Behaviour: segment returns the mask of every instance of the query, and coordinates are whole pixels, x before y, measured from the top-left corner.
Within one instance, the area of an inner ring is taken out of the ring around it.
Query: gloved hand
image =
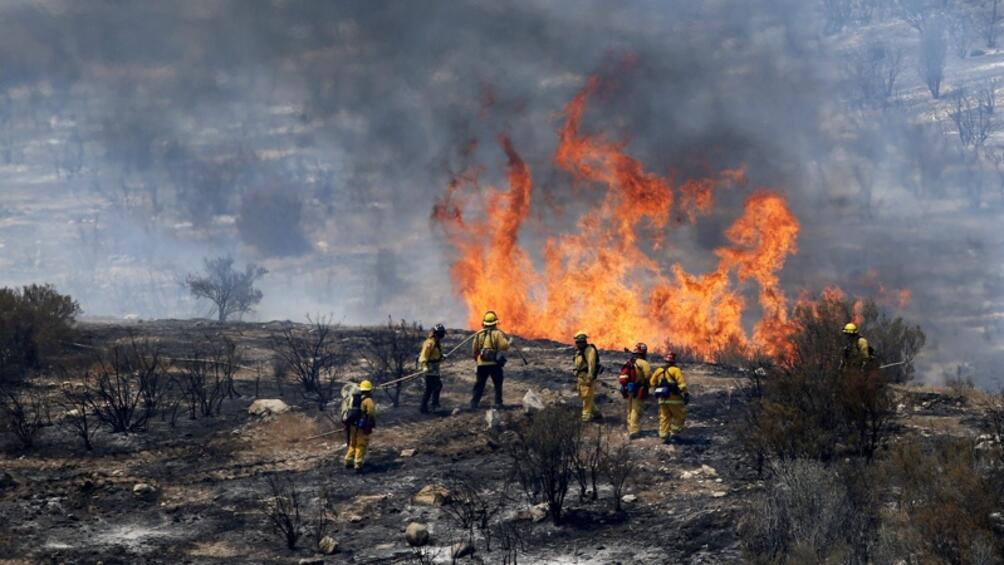
[[[685,391],[683,394],[683,400],[685,405],[689,404],[690,400],[690,393]]]

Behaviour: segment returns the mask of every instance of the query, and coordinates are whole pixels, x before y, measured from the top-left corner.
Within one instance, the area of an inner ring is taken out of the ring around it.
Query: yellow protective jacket
[[[430,365],[437,365],[442,362],[444,358],[439,341],[435,337],[430,336],[423,342],[418,360],[420,368],[425,369]]]
[[[679,367],[672,365],[673,366],[661,367],[655,370],[651,376],[650,385],[653,389],[659,386],[664,377],[668,381],[675,382],[679,388],[680,394],[675,394],[668,397],[659,399],[660,403],[671,403],[670,401],[682,402],[683,398],[683,393],[686,392],[687,386],[684,376]]]
[[[376,421],[375,417],[376,413],[376,404],[370,396],[367,396],[362,399],[360,406],[361,415],[360,422],[362,422],[364,417],[366,425],[361,427],[368,434],[375,426]]]
[[[638,358],[634,360],[637,370],[637,377],[639,384],[649,383],[652,375],[652,369],[650,363],[644,359]]]
[[[483,349],[494,349],[497,354],[508,350],[510,343],[509,338],[502,331],[495,328],[486,328],[478,333],[472,342],[472,354],[478,366],[492,365],[496,365],[497,361],[483,361],[480,354]]]
[[[871,356],[869,344],[866,338],[860,336],[852,343],[848,343],[845,348],[844,353],[845,361],[852,365],[862,365],[868,362]]]
[[[574,360],[574,367],[577,380],[586,383],[590,383],[596,379],[598,375],[598,355],[595,346],[591,344],[587,344],[583,350],[577,350]]]

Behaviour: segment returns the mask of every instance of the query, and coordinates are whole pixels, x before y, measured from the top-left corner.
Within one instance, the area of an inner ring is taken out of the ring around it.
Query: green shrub
[[[49,285],[31,285],[18,289],[0,288],[0,379],[21,376],[27,371],[40,368],[45,364],[47,358],[60,349],[60,342],[71,338],[73,324],[81,308],[71,297],[61,294]]]

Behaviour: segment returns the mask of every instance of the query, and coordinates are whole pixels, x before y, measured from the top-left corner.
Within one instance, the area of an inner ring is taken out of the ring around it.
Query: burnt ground
[[[448,564],[451,545],[462,538],[441,507],[413,505],[413,496],[426,485],[442,482],[447,475],[462,475],[489,485],[497,484],[509,464],[506,453],[486,430],[484,411],[466,411],[474,374],[472,362],[459,355],[444,365],[443,405],[438,415],[419,415],[420,381],[405,387],[400,408],[392,408],[388,398],[378,394],[378,427],[372,438],[368,474],[357,475],[341,467],[344,450],[341,433],[307,442],[304,438],[332,429],[331,420],[301,396],[295,383],[277,384],[270,376],[268,342],[279,324],[229,324],[224,326],[190,321],[164,321],[127,325],[84,325],[82,344],[100,347],[135,336],[156,340],[167,356],[185,357],[193,342],[221,332],[245,347],[245,366],[238,384],[239,397],[225,401],[221,416],[191,420],[182,412],[172,427],[168,417],[154,419],[145,432],[126,435],[97,432],[94,452],[87,453],[69,430],[56,425],[43,430],[36,449],[19,453],[6,437],[0,466],[17,484],[0,488],[0,563],[209,563],[232,562],[293,563],[317,555],[308,536],[298,550],[287,550],[259,512],[270,473],[293,479],[308,507],[327,488],[338,512],[329,534],[339,542],[339,552],[323,557],[327,563],[421,563],[402,532],[412,520],[429,524],[432,540],[424,555]],[[510,519],[519,522],[526,546],[519,560],[537,563],[723,563],[744,561],[734,527],[747,498],[761,486],[742,460],[728,430],[738,403],[741,375],[710,365],[683,366],[693,395],[684,442],[679,445],[663,446],[656,436],[656,407],[650,403],[643,422],[643,437],[630,445],[638,467],[624,492],[637,498],[614,513],[610,491],[601,486],[599,501],[579,502],[575,486],[568,496],[568,521],[560,527],[519,517],[525,502],[509,508]],[[570,348],[559,343],[521,342],[531,365],[513,360],[507,368],[504,421],[522,418],[521,398],[531,388],[548,402],[577,405],[569,370]],[[904,389],[900,391],[901,433],[976,434],[967,399],[932,389]],[[599,407],[606,418],[596,424],[623,435],[622,402],[612,386],[600,386]],[[295,408],[287,414],[258,418],[247,415],[256,391],[259,398],[280,398]],[[366,364],[356,359],[341,370],[341,379],[358,379],[366,374]],[[339,338],[348,350],[357,346],[365,330],[340,329]],[[54,395],[60,383],[56,378],[37,378],[31,385]],[[132,494],[137,482],[155,486],[157,497],[144,499]],[[471,562],[500,563],[503,556],[478,549]],[[604,352],[603,361],[610,376],[623,354]],[[463,332],[450,332],[447,348],[460,341]]]

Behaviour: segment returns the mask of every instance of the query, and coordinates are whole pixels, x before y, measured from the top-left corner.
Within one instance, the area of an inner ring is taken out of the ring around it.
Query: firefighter
[[[502,353],[508,350],[510,345],[510,338],[497,328],[499,321],[498,317],[494,311],[487,311],[483,318],[483,328],[472,341],[472,353],[477,365],[476,380],[472,393],[471,410],[477,409],[484,391],[488,379],[491,378],[494,391],[494,399],[493,406],[500,409],[503,405],[503,394],[504,366],[507,360]]]
[[[634,371],[628,380],[632,380],[633,386],[629,390],[625,390],[622,384],[622,395],[627,399],[627,422],[628,438],[633,440],[640,434],[640,421],[644,412],[645,400],[648,395],[648,389],[651,376],[651,367],[647,359],[647,344],[638,342],[632,352],[632,358],[626,366],[628,372]]]
[[[843,367],[864,369],[871,363],[872,357],[872,349],[869,344],[867,339],[860,335],[857,325],[852,322],[848,322],[843,329],[843,333],[846,339],[846,343],[843,352]]]
[[[669,352],[664,359],[666,365],[657,369],[653,372],[650,384],[658,401],[659,409],[659,436],[665,444],[671,443],[682,430],[686,417],[686,405],[689,404],[690,397],[684,376],[680,368],[676,366],[676,352]]]
[[[441,340],[446,336],[446,328],[441,324],[437,324],[423,343],[418,360],[420,370],[426,371],[425,376],[425,388],[419,412],[425,414],[429,412],[430,405],[433,412],[438,409],[442,384],[440,370],[440,365],[444,358],[441,347]]]
[[[346,424],[348,439],[348,447],[344,461],[346,468],[354,468],[356,472],[362,473],[368,444],[370,439],[370,435],[375,427],[375,417],[376,407],[372,398],[373,384],[368,380],[363,380],[359,386],[360,396],[358,410],[358,415],[353,415]]]
[[[597,348],[592,344],[588,343],[588,335],[583,331],[578,331],[574,337],[575,345],[577,350],[574,359],[574,369],[577,391],[582,402],[582,410],[581,417],[583,422],[589,422],[600,415],[594,408],[594,386],[599,373],[599,358]]]

